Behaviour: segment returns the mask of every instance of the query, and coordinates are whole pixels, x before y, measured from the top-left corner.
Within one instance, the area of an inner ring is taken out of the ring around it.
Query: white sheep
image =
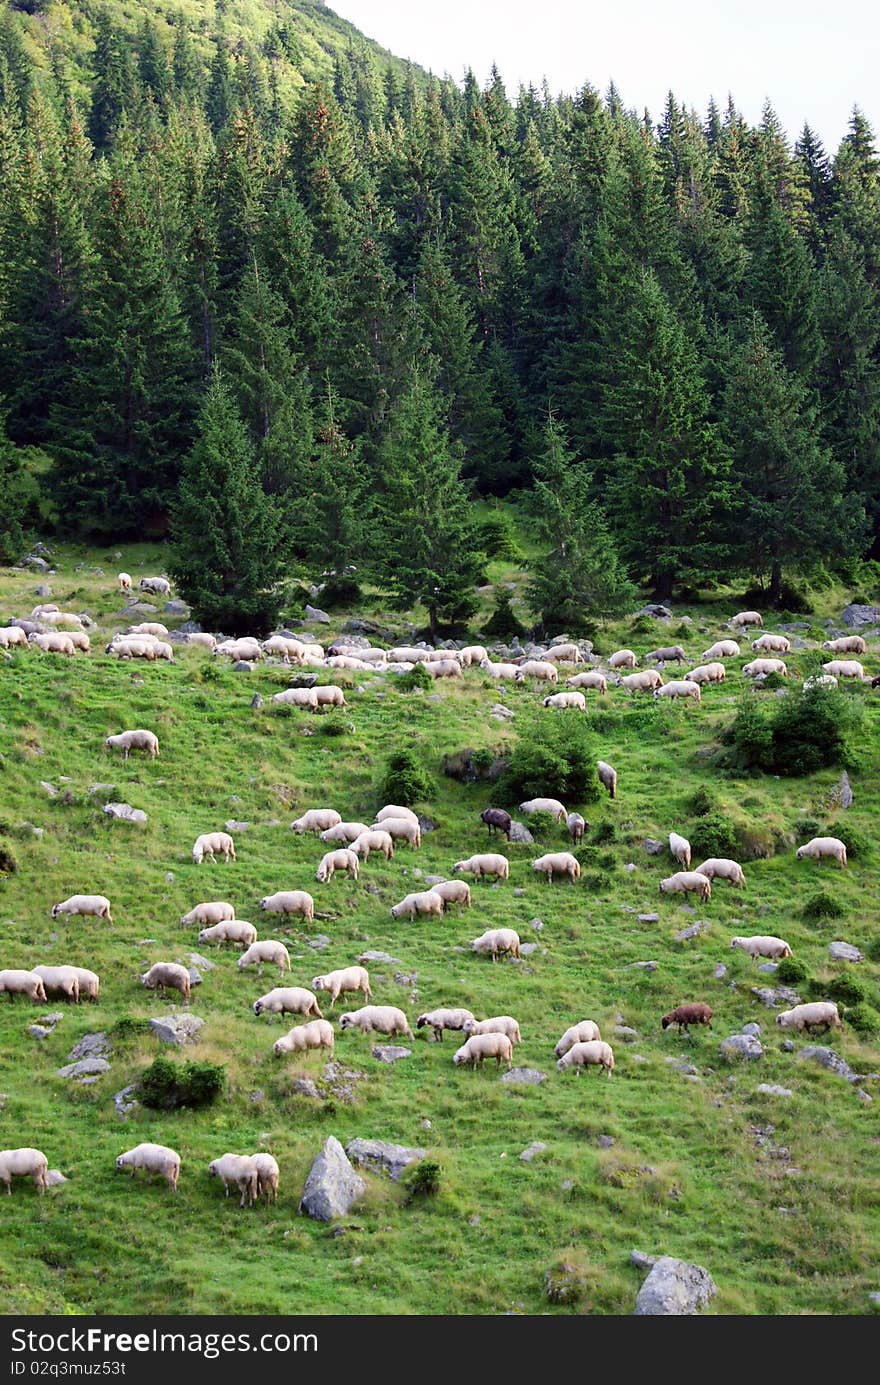
[[[470,1064],[475,1070],[477,1066],[482,1067],[485,1057],[494,1057],[496,1061],[496,1068],[500,1068],[502,1062],[506,1062],[509,1071],[512,1065],[512,1043],[507,1034],[498,1032],[472,1034],[453,1056],[453,1061],[456,1066]]]
[[[459,661],[463,667],[469,667],[473,665],[478,665],[484,660],[488,660],[488,651],[482,646],[468,646],[458,651],[458,657]]]
[[[711,896],[711,881],[706,877],[695,871],[680,871],[661,881],[659,885],[660,892],[696,892],[702,901],[707,901]]]
[[[210,1162],[208,1166],[208,1175],[220,1178],[224,1185],[226,1198],[231,1185],[241,1192],[239,1207],[244,1207],[246,1199],[249,1206],[253,1206],[257,1196],[258,1176],[257,1168],[251,1156],[228,1153]]]
[[[558,680],[558,671],[556,665],[543,660],[532,660],[527,660],[518,667],[515,676],[516,682],[521,682],[530,677],[555,684]]]
[[[262,976],[262,966],[264,962],[278,965],[280,974],[291,969],[288,951],[284,944],[277,940],[267,939],[252,943],[238,959],[237,964],[239,970],[243,970],[247,967],[256,964],[258,968],[258,975]]]
[[[316,688],[289,688],[273,695],[271,699],[273,703],[315,710],[318,706]]]
[[[300,836],[305,832],[312,832],[319,833],[336,825],[342,821],[341,814],[332,809],[310,809],[292,823],[290,829]]]
[[[832,660],[822,665],[823,671],[827,674],[840,678],[854,678],[865,681],[866,677],[862,663],[857,660]]]
[[[500,954],[509,953],[515,958],[520,959],[520,939],[518,933],[510,928],[497,928],[488,930],[470,943],[471,950],[480,954],[491,954],[494,964]]]
[[[733,628],[740,629],[753,625],[763,628],[763,619],[759,612],[753,611],[743,611],[736,614],[730,619],[729,623]]]
[[[608,667],[612,669],[627,667],[633,669],[637,667],[638,661],[637,657],[633,651],[629,649],[620,649],[611,654],[607,661]]]
[[[701,689],[698,683],[687,680],[673,680],[654,690],[654,697],[670,699],[690,699],[697,702],[701,701]]]
[[[740,647],[739,643],[733,640],[721,640],[712,644],[707,650],[702,653],[701,658],[706,659],[719,659],[736,657],[740,656]]]
[[[117,1171],[127,1168],[131,1168],[131,1176],[134,1177],[136,1169],[144,1169],[150,1177],[154,1173],[160,1174],[177,1194],[181,1163],[180,1155],[172,1148],[148,1142],[144,1142],[118,1156],[116,1160]]]
[[[836,1003],[825,1001],[797,1005],[791,1009],[780,1013],[776,1018],[776,1024],[783,1029],[793,1029],[802,1032],[821,1027],[827,1031],[832,1028],[842,1028],[842,1023]]]
[[[22,1147],[15,1149],[0,1150],[0,1180],[5,1186],[7,1195],[11,1196],[11,1183],[13,1177],[32,1177],[35,1185],[41,1195],[47,1190],[48,1159],[43,1152],[31,1147]]]
[[[273,1052],[276,1058],[288,1053],[298,1053],[305,1052],[309,1049],[326,1047],[329,1051],[332,1059],[335,1046],[335,1036],[332,1024],[322,1017],[294,1027],[273,1043]]]
[[[465,880],[450,880],[440,882],[431,886],[432,890],[441,896],[445,906],[449,904],[460,904],[470,908],[472,901],[471,888]]]
[[[474,1017],[471,1011],[463,1008],[439,1008],[432,1011],[424,1013],[417,1018],[417,1028],[431,1027],[435,1041],[442,1042],[444,1030],[461,1031],[465,1029],[468,1024],[474,1021]]]
[[[362,991],[368,1001],[372,995],[367,969],[362,966],[351,966],[312,978],[312,990],[326,990],[330,992],[330,1006],[334,1006],[338,996],[342,993]]]
[[[669,850],[676,862],[686,870],[690,870],[691,862],[691,850],[690,843],[682,836],[674,832],[669,832]]]
[[[625,676],[620,679],[620,685],[633,695],[639,692],[653,691],[664,686],[664,680],[656,668],[642,670]]]
[[[265,1195],[267,1202],[277,1203],[280,1174],[278,1163],[272,1155],[267,1152],[258,1152],[251,1156],[257,1170],[258,1180],[258,1197]]]
[[[421,829],[418,820],[414,822],[409,818],[395,817],[386,817],[379,821],[374,822],[370,830],[378,829],[385,832],[395,841],[406,841],[415,849],[419,849],[421,845]]]
[[[29,638],[29,642],[38,648],[44,653],[62,654],[68,657],[75,657],[76,649],[68,634],[48,632],[32,634]]]
[[[432,890],[428,890],[408,894],[390,910],[392,917],[397,918],[409,915],[411,923],[417,914],[421,916],[442,916],[444,909],[444,902],[443,897]]]
[[[769,652],[788,653],[791,649],[791,642],[786,636],[776,634],[766,633],[750,643],[754,652]]]
[[[77,967],[72,968],[77,974],[79,985],[80,998],[87,997],[91,1003],[97,1003],[99,999],[100,979],[96,973],[88,969]]]
[[[594,689],[602,693],[607,692],[607,679],[603,672],[593,669],[573,675],[565,680],[567,685],[577,689]]]
[[[808,676],[803,682],[802,687],[804,691],[810,691],[819,687],[834,688],[838,688],[838,679],[832,675],[826,674]]]
[[[687,661],[687,656],[684,648],[679,645],[672,647],[664,647],[651,651],[644,656],[644,663],[651,662],[661,664],[672,662],[680,664]]]
[[[315,910],[314,897],[309,893],[301,889],[291,891],[281,891],[261,899],[260,904],[261,911],[281,914],[282,916],[297,915],[304,917],[307,922],[313,922]]]
[[[180,919],[182,925],[197,924],[204,927],[235,919],[235,910],[233,905],[225,901],[206,901],[198,904]]]
[[[150,576],[140,579],[139,586],[140,590],[155,593],[153,594],[168,596],[170,593],[170,583],[166,578],[159,576]]]
[[[736,936],[731,939],[730,948],[743,950],[755,960],[759,957],[777,960],[792,956],[792,949],[786,940],[770,935],[754,935],[750,937]]]
[[[90,915],[105,919],[111,924],[113,923],[109,901],[106,897],[98,895],[74,895],[63,901],[54,905],[51,911],[51,917],[56,918],[62,915]]]
[[[553,875],[563,875],[568,877],[573,885],[580,878],[581,872],[580,864],[575,856],[569,852],[547,853],[531,862],[534,871],[547,875],[547,883],[552,883]]]
[[[787,666],[783,660],[768,658],[758,658],[743,666],[742,672],[745,677],[750,678],[765,677],[774,673],[784,677],[788,676]]]
[[[518,666],[511,662],[493,662],[487,658],[480,662],[480,669],[492,680],[515,679],[517,674]]]
[[[410,1038],[414,1038],[405,1014],[398,1008],[390,1006],[368,1006],[342,1015],[339,1022],[340,1031],[355,1028],[364,1033],[377,1032],[393,1037],[400,1033]]]
[[[702,685],[708,683],[723,682],[726,676],[726,672],[724,664],[718,660],[698,666],[686,674],[686,681]]]
[[[276,634],[263,641],[261,647],[264,654],[280,654],[288,662],[293,661],[299,664],[304,648],[301,642],[292,637]]]
[[[581,692],[575,690],[564,692],[560,692],[543,699],[542,706],[557,709],[574,709],[586,711],[586,699]]]
[[[839,839],[832,837],[816,837],[797,849],[795,857],[799,860],[806,857],[817,860],[828,858],[837,860],[843,870],[847,865],[847,857],[845,844]]]
[[[559,825],[567,816],[567,809],[560,801],[552,798],[538,797],[518,804],[519,811],[529,814],[535,812],[549,812]]]
[[[570,837],[573,843],[577,844],[583,841],[586,828],[588,825],[582,815],[576,812],[567,814],[566,825]]]
[[[866,654],[867,650],[867,645],[863,637],[856,635],[848,635],[824,642],[821,647],[835,654],[844,653]]]
[[[561,642],[553,645],[544,656],[546,661],[554,663],[578,663],[583,662],[583,655],[578,645],[573,642]]]
[[[164,624],[157,622],[143,622],[136,625],[129,626],[125,634],[129,635],[142,636],[146,635],[151,636],[157,639],[163,639],[167,637],[169,633],[168,629]]]
[[[318,838],[325,843],[338,843],[349,845],[353,843],[363,834],[369,832],[369,828],[366,824],[358,822],[348,822],[342,821],[321,832]]]
[[[114,638],[107,646],[105,652],[119,659],[143,658],[149,661],[155,661],[157,657],[156,643],[147,638],[132,638],[128,639]]]
[[[492,853],[476,854],[455,863],[453,869],[452,874],[469,873],[473,874],[475,880],[490,876],[499,879],[507,879],[509,875],[509,861],[503,855]]]
[[[22,969],[2,969],[0,973],[0,994],[7,993],[11,1002],[16,995],[27,995],[35,1003],[46,1003],[46,993],[42,979],[36,972]]]
[[[89,635],[84,631],[68,631],[67,635],[76,650],[85,654],[89,654],[91,648]]]
[[[130,591],[132,587],[132,576],[126,572],[119,572],[117,579],[120,590],[126,592]]]
[[[82,631],[84,627],[81,617],[72,612],[63,612],[57,609],[43,608],[38,617],[41,621],[55,629],[66,631]]]
[[[393,839],[387,831],[367,829],[351,843],[351,848],[361,860],[367,861],[371,851],[381,852],[386,860],[392,859],[394,855]]]
[[[306,1016],[312,1015],[319,1019],[324,1019],[317,1000],[313,992],[303,987],[276,987],[253,1003],[252,1010],[257,1017],[265,1013],[270,1016],[286,1013],[297,1013]]]
[[[75,1003],[79,1003],[80,994],[79,979],[76,969],[70,966],[63,965],[51,967],[39,965],[32,968],[34,974],[41,978],[47,996],[62,996]]]
[[[226,863],[236,860],[233,838],[226,832],[217,831],[213,833],[202,834],[196,840],[192,849],[193,860],[200,865],[206,856],[210,857],[211,861],[215,861],[215,853],[222,853]]]
[[[350,671],[375,672],[377,666],[353,656],[339,655],[334,655],[324,660],[325,667],[336,669],[345,669]],[[383,670],[386,665],[382,665]]]
[[[198,935],[198,943],[216,942],[220,948],[225,942],[229,942],[248,947],[257,941],[258,932],[255,926],[249,921],[236,919],[222,921],[210,927],[203,928]]]
[[[430,677],[436,679],[447,677],[458,678],[462,676],[462,667],[456,658],[445,658],[437,660],[426,662],[424,666]]]
[[[347,704],[345,698],[343,689],[336,685],[328,684],[315,687],[316,707],[332,706],[346,708]]]
[[[406,819],[418,827],[419,823],[419,817],[412,809],[398,805],[384,805],[374,816],[374,826],[381,825],[388,819]]]
[[[321,884],[329,881],[336,871],[348,873],[357,881],[359,874],[359,859],[355,852],[348,848],[341,848],[324,854],[321,860],[315,877]]]
[[[407,662],[413,664],[423,661],[427,651],[416,647],[395,647],[387,652],[386,657],[388,661],[398,663]]]
[[[616,770],[609,763],[599,760],[597,763],[597,773],[599,781],[606,789],[613,800],[616,796],[617,778]]]
[[[555,1054],[558,1059],[568,1052],[575,1044],[601,1040],[600,1028],[593,1020],[584,1020],[568,1028],[563,1034],[555,1047]]]
[[[578,1076],[582,1068],[595,1065],[603,1068],[607,1077],[610,1077],[615,1065],[613,1051],[607,1042],[599,1040],[584,1042],[577,1042],[557,1060],[557,1070],[564,1071],[573,1068]]]
[[[486,1018],[482,1020],[470,1019],[462,1026],[463,1032],[469,1036],[491,1033],[503,1033],[508,1037],[513,1046],[521,1042],[521,1033],[519,1023],[514,1017],[505,1015]]]
[[[206,648],[213,653],[217,643],[215,636],[207,632],[196,631],[186,634],[186,641],[188,645]]]
[[[153,760],[159,755],[159,743],[158,738],[154,732],[142,729],[135,729],[106,737],[103,745],[108,749],[120,749],[123,753],[123,759],[128,759],[132,749],[140,749],[148,751]]]
[[[188,969],[181,964],[173,962],[157,962],[152,965],[147,972],[141,976],[141,982],[147,989],[156,989],[163,993],[169,988],[177,989],[183,997],[185,1003],[189,1003],[191,995],[191,982]]]
[[[21,627],[15,626],[0,627],[0,648],[8,649],[18,647],[28,648],[28,638],[26,633]]]
[[[709,858],[695,868],[697,872],[704,875],[711,880],[717,878],[726,880],[732,884],[744,889],[746,885],[743,869],[739,863],[729,858]]]

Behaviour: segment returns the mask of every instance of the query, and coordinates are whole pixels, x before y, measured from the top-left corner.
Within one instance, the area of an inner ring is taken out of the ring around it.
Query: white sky
[[[832,155],[845,133],[853,105],[861,107],[876,135],[880,135],[880,4],[875,0],[675,0],[608,0],[599,5],[585,0],[330,0],[330,7],[396,55],[459,81],[470,66],[483,87],[494,60],[513,100],[520,82],[539,86],[546,75],[552,94],[572,94],[587,81],[604,94],[612,78],[627,108],[648,109],[656,123],[670,88],[683,105],[703,114],[712,95],[723,112],[729,94],[750,124],[757,124],[767,96],[793,141],[807,120]]]

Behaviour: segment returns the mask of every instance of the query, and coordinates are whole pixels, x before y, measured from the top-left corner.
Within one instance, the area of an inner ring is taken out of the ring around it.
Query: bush
[[[325,582],[321,588],[318,599],[323,609],[332,610],[342,607],[352,607],[359,604],[362,596],[361,589],[357,581],[353,576],[343,573],[333,573]]]
[[[615,824],[609,821],[605,821],[598,824],[593,831],[592,840],[596,845],[603,845],[608,844],[616,840],[617,836],[617,829]]]
[[[150,1032],[150,1023],[148,1019],[139,1019],[129,1016],[123,1016],[113,1024],[109,1032],[120,1043]]]
[[[160,1055],[143,1074],[140,1081],[140,1098],[143,1104],[153,1109],[174,1109],[180,1107],[199,1107],[213,1103],[225,1087],[225,1071],[223,1067],[209,1062],[190,1062],[179,1065]]]
[[[880,1030],[880,1013],[867,1003],[859,1003],[848,1008],[844,1017],[846,1022],[862,1036],[869,1038],[876,1036]]]
[[[433,680],[421,662],[414,665],[412,669],[398,676],[396,686],[399,691],[408,692],[417,689],[427,690],[432,686]]]
[[[639,614],[630,622],[629,629],[630,634],[635,635],[653,635],[658,629],[658,623],[654,618],[644,614]]]
[[[429,775],[412,749],[404,748],[391,756],[387,762],[384,775],[380,787],[380,793],[383,803],[394,803],[411,808],[415,803],[428,799],[434,791],[434,785]]]
[[[785,985],[794,986],[807,980],[808,970],[802,962],[794,958],[784,958],[778,965],[774,978]]]
[[[770,827],[740,823],[735,825],[735,837],[736,843],[734,855],[739,862],[767,859],[774,854],[778,843],[775,835]]]
[[[544,709],[524,708],[520,715],[518,740],[499,783],[502,802],[513,803],[539,796],[557,797],[564,802],[585,803],[596,800],[599,795],[595,746],[588,727],[579,718],[551,716]]]
[[[737,834],[735,825],[729,815],[720,810],[715,810],[693,820],[687,830],[687,837],[691,844],[693,862],[712,857],[730,858],[735,856],[737,845]]]
[[[528,814],[527,826],[535,839],[544,842],[549,838],[555,836],[558,830],[558,826],[554,817],[549,811],[538,811]]]
[[[689,812],[693,815],[699,817],[707,815],[720,809],[720,805],[716,797],[705,787],[700,787],[692,796],[686,806]]]
[[[766,769],[771,755],[772,731],[767,708],[759,703],[756,693],[752,690],[746,696],[730,729],[729,738],[733,748],[727,758],[729,766],[734,769]]]
[[[488,558],[518,562],[524,557],[517,542],[515,528],[510,515],[504,511],[497,511],[489,516],[478,526],[476,546],[486,554]]]
[[[795,614],[809,614],[813,613],[813,608],[805,593],[788,582],[783,580],[781,584],[779,601],[777,605],[777,611]],[[740,598],[740,608],[760,608],[762,604],[766,606],[767,600],[767,591],[761,587],[753,587]]]
[[[831,999],[842,1004],[855,1005],[865,1002],[868,998],[868,993],[864,982],[855,974],[843,972],[827,980],[814,979],[809,983],[808,990],[811,1000]]]
[[[320,730],[323,735],[331,737],[338,737],[351,734],[354,728],[352,723],[346,719],[341,713],[333,713],[321,719]]]
[[[828,766],[852,764],[854,758],[853,745],[864,718],[863,704],[847,696],[837,688],[818,686],[792,693],[769,708],[762,708],[753,693],[747,698],[734,721],[730,737],[734,747],[727,761],[734,768],[759,770],[786,776],[802,776]]]
[[[872,844],[869,837],[847,821],[845,828],[838,828],[844,835],[840,838],[846,842],[847,859],[863,859],[871,854]]]
[[[9,843],[4,840],[0,839],[0,876],[8,875],[13,873],[18,869],[17,859],[13,850]]]
[[[526,634],[526,628],[517,617],[512,608],[512,594],[508,589],[500,586],[494,589],[494,610],[482,628],[482,634],[487,637],[511,638],[514,636],[521,637]]]
[[[402,1180],[407,1191],[405,1202],[409,1204],[420,1199],[436,1196],[440,1190],[442,1170],[440,1164],[433,1160],[425,1159],[412,1166],[404,1175]]]
[[[812,819],[799,819],[794,826],[795,838],[798,843],[805,843],[821,833],[822,830],[819,822]]]
[[[842,905],[834,898],[823,891],[821,891],[805,903],[801,912],[803,918],[807,921],[818,921],[825,918],[837,918],[842,917],[845,911]]]

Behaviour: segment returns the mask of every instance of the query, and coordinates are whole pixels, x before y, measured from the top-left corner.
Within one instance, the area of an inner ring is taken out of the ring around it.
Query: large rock
[[[855,946],[844,941],[834,941],[829,946],[829,954],[832,960],[837,961],[860,962],[864,960],[862,952]]]
[[[78,1079],[97,1076],[106,1072],[110,1069],[110,1064],[106,1059],[99,1057],[89,1057],[67,1065],[58,1070],[58,1075],[68,1079]]]
[[[140,1102],[132,1096],[136,1090],[136,1084],[131,1084],[122,1089],[113,1096],[114,1104],[117,1115],[123,1119],[140,1107]]]
[[[111,817],[131,822],[147,822],[147,815],[143,810],[139,810],[126,803],[107,803],[102,810]]]
[[[643,847],[648,854],[655,855],[661,853],[665,848],[665,842],[656,839],[648,838],[643,840]]]
[[[808,1046],[801,1050],[800,1057],[814,1060],[827,1069],[837,1075],[852,1083],[862,1080],[862,1075],[855,1073],[849,1066],[834,1050],[823,1046]]]
[[[724,1039],[720,1046],[721,1056],[729,1061],[744,1060],[757,1060],[763,1056],[763,1049],[757,1037],[743,1034],[736,1034]]]
[[[711,1297],[718,1291],[707,1269],[669,1256],[662,1256],[653,1265],[638,1294],[634,1311],[635,1315],[691,1315],[707,1304]]]
[[[108,1036],[103,1032],[85,1034],[74,1046],[68,1054],[68,1063],[74,1063],[84,1058],[99,1057],[105,1058],[110,1055],[111,1047]]]
[[[868,625],[880,623],[880,607],[855,603],[847,606],[843,611],[840,618],[842,624],[851,628],[858,628]]]
[[[190,609],[186,602],[179,599],[172,599],[165,603],[164,609],[165,613],[173,617],[185,617],[189,615]]]
[[[329,1221],[338,1216],[345,1216],[352,1206],[366,1192],[366,1183],[353,1169],[340,1142],[330,1135],[311,1166],[299,1205],[299,1210],[320,1221]]]
[[[525,825],[517,821],[512,821],[509,832],[508,839],[511,844],[519,844],[530,845],[534,844],[534,839],[533,835]]]
[[[419,1148],[411,1148],[396,1144],[375,1140],[356,1138],[346,1146],[346,1153],[355,1165],[375,1171],[387,1172],[396,1183],[408,1166],[425,1158],[427,1151]]]
[[[377,962],[398,965],[402,965],[401,960],[381,951],[368,950],[358,956],[358,961],[362,963],[371,962]]]
[[[199,1034],[204,1024],[204,1019],[193,1015],[174,1015],[167,1017],[150,1019],[150,1027],[153,1032],[162,1043],[179,1046],[194,1043],[198,1041]]]
[[[669,608],[663,605],[654,603],[649,603],[642,608],[637,614],[644,615],[658,619],[673,619],[673,613]]]
[[[305,620],[310,622],[330,625],[331,622],[330,617],[326,612],[307,604],[305,607]]]
[[[412,1056],[412,1050],[403,1046],[391,1045],[373,1045],[371,1049],[372,1056],[379,1061],[390,1064],[402,1059]]]

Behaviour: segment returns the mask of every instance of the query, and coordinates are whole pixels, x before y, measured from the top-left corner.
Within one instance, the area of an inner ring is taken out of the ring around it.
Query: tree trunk
[[[769,591],[769,601],[772,606],[778,607],[781,599],[782,571],[780,561],[774,560],[772,564],[771,571]]]
[[[653,574],[651,582],[653,600],[660,602],[671,600],[673,589],[673,573],[665,571]]]

